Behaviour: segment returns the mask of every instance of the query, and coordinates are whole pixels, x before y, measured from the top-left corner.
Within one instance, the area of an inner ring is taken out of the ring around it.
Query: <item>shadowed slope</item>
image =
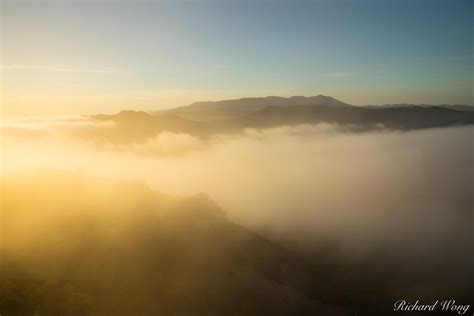
[[[311,283],[311,272],[306,263],[282,248],[227,220],[221,209],[204,194],[185,199],[169,197],[151,191],[139,183],[121,183],[61,173],[39,173],[34,175],[17,176],[3,181],[2,192],[5,221],[5,249],[9,263],[2,262],[2,280],[6,280],[0,287],[0,310],[7,315],[111,315],[178,315],[226,315],[311,314],[340,315],[339,310],[325,305],[305,294]]]
[[[340,125],[347,129],[357,131],[385,128],[396,130],[409,130],[429,128],[466,125],[474,123],[474,112],[453,110],[442,107],[422,107],[416,106],[369,108],[365,107],[314,105],[268,106],[262,109],[242,110],[236,99],[218,109],[205,110],[209,107],[214,107],[214,103],[197,103],[192,107],[204,109],[202,114],[205,118],[210,112],[225,118],[215,119],[194,120],[182,117],[179,109],[161,115],[153,115],[142,112],[125,111],[114,115],[100,115],[90,116],[93,121],[111,121],[116,123],[115,127],[99,133],[90,132],[89,137],[116,143],[143,142],[153,137],[158,133],[165,131],[176,133],[184,133],[203,138],[218,134],[229,134],[241,132],[246,128],[269,128],[283,126],[306,124],[315,124],[325,122]],[[234,118],[232,114],[226,115],[227,108],[233,113],[239,110],[239,116]],[[273,99],[264,98],[258,102],[264,100],[268,102]],[[312,98],[305,98],[308,102]]]

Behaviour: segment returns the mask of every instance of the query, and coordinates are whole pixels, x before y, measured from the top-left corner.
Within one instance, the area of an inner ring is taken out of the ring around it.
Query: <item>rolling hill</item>
[[[314,281],[311,267],[302,258],[253,232],[228,220],[224,212],[208,197],[201,194],[188,198],[178,198],[155,193],[139,182],[122,182],[86,177],[68,172],[39,172],[32,174],[24,174],[2,179],[4,255],[0,272],[0,309],[4,315],[246,315],[344,315],[343,309],[323,303],[309,291]]]
[[[474,111],[459,110],[470,106],[452,108],[441,106],[417,106],[413,105],[368,107],[352,106],[330,97],[320,95],[313,97],[300,97],[282,98],[278,97],[252,98],[211,102],[199,102],[188,106],[165,111],[151,113],[131,111],[124,111],[114,115],[96,115],[88,117],[95,121],[111,121],[117,123],[114,129],[89,136],[113,142],[142,142],[162,131],[169,131],[175,133],[184,133],[199,137],[207,137],[218,134],[231,134],[240,132],[246,128],[252,128],[256,129],[305,124],[315,124],[324,122],[339,125],[349,130],[360,131],[385,128],[395,130],[409,130],[429,128],[467,125],[474,123]]]

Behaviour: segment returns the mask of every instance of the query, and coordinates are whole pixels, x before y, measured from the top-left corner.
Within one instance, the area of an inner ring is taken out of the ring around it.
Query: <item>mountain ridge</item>
[[[244,110],[235,112],[232,108],[230,114],[224,109],[201,110],[186,112],[172,111],[155,115],[144,112],[124,111],[114,115],[94,115],[88,117],[94,121],[114,121],[115,127],[90,135],[101,140],[116,142],[144,142],[161,132],[184,133],[203,138],[220,134],[230,134],[242,132],[246,128],[269,128],[307,124],[332,123],[353,131],[364,131],[384,128],[392,130],[412,130],[439,127],[460,126],[474,124],[474,111],[462,111],[436,106],[431,107],[411,105],[395,107],[379,107],[375,108],[354,106],[300,105],[279,106],[274,105],[255,110]]]
[[[307,96],[292,96],[287,98],[285,97],[274,96],[260,97],[247,97],[238,99],[234,99],[213,101],[201,101],[193,103],[187,106],[175,108],[175,110],[193,110],[197,108],[206,109],[212,109],[236,106],[255,110],[264,108],[268,106],[281,106],[304,105],[314,105],[337,106],[353,106],[343,102],[332,97],[321,94],[320,95],[305,97]]]
[[[0,282],[0,309],[10,315],[232,315],[261,315],[281,313],[285,315],[349,315],[345,307],[323,302],[322,295],[313,292],[314,269],[304,257],[296,254],[225,217],[224,211],[208,196],[200,194],[185,198],[170,196],[151,190],[144,183],[93,178],[78,173],[41,171],[2,178],[0,189],[6,193],[5,207],[9,218],[7,225],[9,239],[4,252],[10,264],[0,269],[0,278],[6,282]],[[25,218],[34,218],[26,233],[21,224]],[[32,185],[39,180],[42,186]]]
[[[474,106],[468,105],[452,105],[444,104],[436,105],[403,103],[399,104],[369,105],[356,106],[348,103],[343,102],[333,97],[321,94],[313,96],[299,96],[283,97],[277,96],[255,97],[250,97],[212,101],[199,101],[188,105],[160,111],[150,111],[149,113],[153,115],[168,115],[173,114],[186,119],[197,121],[207,121],[242,118],[252,113],[273,106],[280,107],[315,106],[322,106],[334,108],[357,108],[380,109],[393,108],[412,107],[416,106],[425,108],[438,107],[465,112],[474,112]]]
[[[424,104],[415,104],[401,103],[399,104],[395,104],[373,105],[368,105],[362,106],[362,107],[374,109],[387,108],[395,108],[410,107],[414,106],[426,108],[430,108],[434,107],[445,108],[453,110],[469,112],[474,111],[474,106],[470,105],[454,104],[440,104],[436,105]]]

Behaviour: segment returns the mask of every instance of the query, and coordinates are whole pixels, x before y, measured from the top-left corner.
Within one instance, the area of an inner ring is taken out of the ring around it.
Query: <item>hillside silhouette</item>
[[[431,128],[468,125],[474,123],[474,113],[469,106],[456,106],[456,109],[443,106],[421,106],[411,105],[368,107],[352,106],[327,96],[320,95],[313,97],[297,97],[283,98],[279,97],[249,98],[210,102],[198,102],[191,105],[170,110],[149,113],[136,111],[125,111],[112,115],[95,115],[88,117],[94,121],[110,121],[116,124],[115,128],[89,135],[92,137],[113,142],[142,142],[158,133],[165,131],[176,133],[184,133],[199,137],[207,137],[219,134],[230,134],[242,132],[245,128],[253,128],[257,129],[296,125],[325,123],[336,124],[350,131],[365,131],[383,128],[402,131]]]
[[[2,260],[0,266],[0,309],[4,315],[283,315],[352,315],[356,312],[361,315],[389,315],[392,311],[394,298],[431,301],[444,297],[452,297],[468,303],[473,283],[464,277],[468,272],[463,267],[473,258],[458,252],[465,250],[466,245],[438,245],[443,256],[410,257],[398,254],[391,249],[373,248],[365,255],[352,257],[340,249],[337,242],[323,236],[307,250],[302,250],[289,240],[264,232],[256,233],[229,220],[224,211],[204,194],[183,198],[165,195],[151,190],[141,182],[119,181],[88,177],[75,172],[43,171],[31,173],[17,173],[3,177],[1,185],[3,220]],[[459,267],[448,272],[445,267]]]
[[[226,315],[268,315],[272,314],[299,315],[322,313],[326,315],[342,315],[342,309],[323,303],[310,295],[312,276],[310,266],[298,256],[227,219],[225,213],[208,197],[202,194],[186,198],[176,198],[153,192],[139,182],[118,182],[81,176],[73,173],[53,172],[39,172],[32,174],[17,175],[4,181],[2,187],[4,213],[5,259],[2,263],[0,290],[0,309],[4,315]]]
[[[329,96],[321,95],[307,97],[303,96],[294,96],[287,98],[274,96],[262,97],[245,98],[229,100],[211,101],[204,101],[198,102],[185,106],[163,111],[152,112],[152,114],[175,114],[181,117],[193,120],[202,120],[207,121],[211,120],[242,117],[253,111],[261,110],[269,106],[287,106],[310,105],[318,105],[338,107],[350,107],[351,105],[335,99]]]

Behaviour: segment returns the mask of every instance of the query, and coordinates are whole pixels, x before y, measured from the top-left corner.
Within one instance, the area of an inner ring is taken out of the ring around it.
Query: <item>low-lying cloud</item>
[[[118,178],[140,179],[156,190],[169,194],[186,195],[203,192],[211,196],[228,214],[231,219],[285,241],[290,241],[310,250],[321,240],[335,241],[341,251],[357,256],[363,256],[375,249],[388,248],[405,256],[436,256],[441,251],[449,251],[460,257],[472,238],[471,234],[474,171],[472,167],[474,150],[472,145],[473,127],[446,128],[406,132],[383,131],[359,133],[345,132],[335,125],[322,124],[277,128],[266,130],[246,130],[240,134],[214,137],[205,140],[186,134],[160,133],[143,144],[103,145],[81,140],[66,133],[60,134],[65,128],[49,128],[49,133],[40,137],[10,137],[3,140],[3,171],[48,168],[79,170],[87,174]]]

